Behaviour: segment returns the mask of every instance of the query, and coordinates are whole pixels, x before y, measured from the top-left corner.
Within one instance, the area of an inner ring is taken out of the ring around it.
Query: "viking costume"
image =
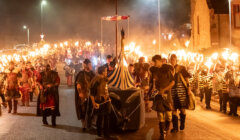
[[[164,139],[164,131],[168,131],[169,129],[170,123],[172,119],[172,114],[171,109],[172,111],[172,105],[171,90],[166,90],[163,95],[157,94],[153,100],[153,105],[152,109],[156,111],[159,121],[159,126],[161,139]],[[172,71],[173,69],[171,65],[164,64],[160,67],[158,67],[154,66],[150,68],[150,92],[157,90],[159,91],[167,87],[173,82],[174,82],[174,76],[173,78]]]
[[[73,66],[74,66],[72,62],[70,65],[67,65],[67,63],[64,67],[65,73],[65,75],[67,79],[67,84],[68,86],[72,86],[72,80],[74,72],[74,70]]]
[[[20,87],[19,89],[22,95],[22,106],[29,106],[29,102],[30,98],[29,95],[30,97],[30,92],[32,92],[32,81],[31,76],[32,78],[32,72],[30,70],[26,69],[25,69],[21,71],[20,74],[21,75],[20,78],[19,83],[20,81]]]
[[[94,96],[94,100],[98,105],[99,103],[99,108],[94,110],[94,111],[97,115],[97,132],[100,137],[103,129],[104,133],[104,136],[107,137],[109,136],[109,123],[111,110],[111,106],[110,106],[108,90],[107,83],[108,82],[107,78],[106,78],[102,76],[97,76],[92,80],[91,85],[90,93],[93,98]],[[102,124],[104,127],[102,129]]]
[[[18,78],[18,73],[16,69],[12,69],[14,70],[9,70],[5,73],[7,73],[6,86],[6,101],[7,99],[9,110],[8,108],[8,113],[11,113],[12,109],[12,100],[13,102],[14,108],[14,112],[12,113],[16,114],[17,112],[17,107],[18,101],[21,97],[20,92],[19,94]]]
[[[95,75],[92,71],[88,72],[84,70],[82,71],[80,71],[76,77],[75,86],[75,101],[76,111],[78,119],[78,120],[82,120],[85,121],[86,114],[88,105],[89,100],[88,100],[90,89],[90,84]],[[79,94],[82,94],[83,96],[84,97],[80,97]]]
[[[175,83],[174,87],[172,89],[172,96],[174,105],[174,109],[187,109],[188,105],[188,93],[189,83],[187,83],[186,78],[190,78],[191,76],[187,71],[185,67],[180,65],[177,65],[173,68],[175,68],[175,76],[174,74]]]
[[[134,67],[136,76],[136,83],[137,83],[141,84],[143,80],[145,77],[145,73],[148,72],[150,66],[148,65],[150,64],[145,63],[141,64],[143,63],[136,63],[135,65],[134,63]]]
[[[58,73],[54,71],[50,70],[46,71],[41,73],[41,77],[39,78],[39,82],[42,87],[41,93],[40,93],[38,97],[37,110],[37,116],[43,116],[43,124],[48,125],[47,120],[47,116],[52,116],[52,125],[55,126],[56,126],[56,116],[60,116],[59,107],[59,98],[58,87],[60,83],[60,79]],[[48,68],[50,69],[50,67]]]
[[[191,77],[191,76],[187,71],[185,67],[177,64],[177,65],[174,66],[174,74],[175,84],[172,89],[172,93],[173,105],[175,111],[177,111],[179,109],[187,109],[188,107],[188,96],[189,84],[187,80],[187,79]],[[173,129],[172,128],[171,132],[177,132],[178,130],[178,117],[175,113],[172,117]],[[182,131],[185,127],[185,124],[186,114],[185,114],[181,112],[180,115],[180,128]]]

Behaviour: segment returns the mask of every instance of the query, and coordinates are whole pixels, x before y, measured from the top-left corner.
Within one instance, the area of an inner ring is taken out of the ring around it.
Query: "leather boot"
[[[173,115],[172,118],[173,130],[172,128],[171,133],[175,133],[178,132],[178,117],[175,115]]]
[[[160,140],[164,140],[165,139],[164,134],[165,126],[165,122],[161,122],[159,123],[160,135]]]
[[[184,114],[180,113],[180,130],[184,130],[185,126],[185,124],[186,114]]]
[[[14,101],[14,114],[17,114],[17,109],[18,101]]]
[[[165,131],[169,131],[170,123],[170,121],[166,121],[165,124]]]
[[[42,120],[44,125],[48,125],[46,113],[46,111],[44,109],[43,113],[42,117],[43,115],[43,120]]]
[[[10,100],[11,101],[7,101],[8,103],[8,108],[9,106],[8,110],[8,113],[11,113],[12,109],[12,101]]]
[[[52,126],[55,127],[56,125],[56,116],[54,112],[52,115]]]

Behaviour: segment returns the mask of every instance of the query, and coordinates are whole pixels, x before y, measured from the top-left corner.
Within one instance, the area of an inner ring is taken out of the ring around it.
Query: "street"
[[[3,140],[77,140],[81,139],[86,140],[91,140],[100,139],[94,131],[89,133],[88,132],[84,133],[81,129],[81,122],[77,120],[76,114],[75,112],[74,89],[68,87],[64,85],[65,79],[63,72],[61,72],[60,75],[62,79],[62,84],[60,87],[60,107],[61,117],[57,117],[57,127],[45,126],[42,125],[42,117],[35,117],[36,111],[36,100],[30,104],[30,107],[19,107],[18,114],[16,115],[8,114],[7,109],[3,109],[3,114],[0,118],[0,139]],[[169,133],[166,139],[173,140],[236,140],[240,139],[240,118],[235,118],[221,113],[217,111],[218,107],[217,103],[212,103],[213,110],[205,110],[204,105],[198,101],[196,111],[187,111],[186,127],[184,131],[174,134]],[[146,114],[146,122],[145,126],[141,129],[135,132],[114,132],[115,139],[124,140],[155,140],[159,138],[159,132],[158,123],[155,112],[151,112]],[[51,122],[51,118],[49,116],[48,120],[49,124]]]

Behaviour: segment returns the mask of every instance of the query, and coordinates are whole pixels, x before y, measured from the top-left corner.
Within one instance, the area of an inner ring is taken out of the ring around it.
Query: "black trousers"
[[[101,133],[102,129],[104,133],[104,136],[109,136],[109,122],[110,116],[107,114],[104,115],[100,114],[99,116],[98,114],[96,125],[97,123],[97,129],[98,133]]]
[[[240,101],[239,97],[231,97],[229,98],[230,110],[230,114],[237,114],[237,108],[239,104],[239,99]]]
[[[30,92],[30,100],[32,103],[33,99],[33,92]]]
[[[205,95],[204,90],[204,88],[200,88],[200,99],[201,103],[204,97],[204,93]]]
[[[51,117],[52,121],[52,124],[56,124],[56,112],[55,114],[56,111],[55,110],[47,109],[45,110],[43,110],[43,115],[42,113],[43,119],[43,121],[47,121],[47,116],[50,116],[51,114],[52,119]]]
[[[230,94],[226,93],[221,94],[223,95],[222,101],[223,99],[222,104],[223,113],[224,112],[228,111],[227,110],[227,104],[229,100],[229,95]]]
[[[101,134],[103,129],[104,136],[109,136],[109,128],[110,116],[111,110],[110,103],[104,103],[106,104],[101,104],[99,109],[96,110],[97,112],[96,111],[97,115],[97,120],[96,124],[97,126],[97,130],[98,134]],[[104,102],[105,101],[101,101],[100,103]]]
[[[212,88],[205,87],[204,89],[205,95],[205,101],[206,107],[210,107],[211,99],[212,92]]]
[[[220,90],[218,91],[219,99],[220,111],[222,111],[223,107],[223,95],[222,90]]]

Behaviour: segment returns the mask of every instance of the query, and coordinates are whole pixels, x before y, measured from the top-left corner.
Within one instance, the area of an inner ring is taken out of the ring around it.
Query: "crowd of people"
[[[101,61],[94,62],[93,56],[84,56],[79,52],[81,48],[68,47],[64,48],[60,47],[52,54],[45,57],[39,57],[33,60],[26,61],[22,60],[17,63],[13,61],[9,62],[7,67],[4,71],[0,73],[0,86],[1,90],[0,95],[4,107],[8,108],[8,113],[17,114],[18,110],[17,108],[19,103],[23,106],[28,107],[33,100],[34,95],[37,97],[37,116],[42,116],[44,125],[48,125],[47,117],[52,116],[52,126],[56,126],[56,117],[60,116],[59,105],[59,95],[58,90],[60,83],[60,79],[56,63],[65,63],[64,69],[68,87],[75,86],[75,98],[77,117],[82,122],[83,132],[91,128],[92,120],[92,116],[96,114],[97,118],[96,124],[98,136],[110,137],[110,133],[109,122],[112,109],[111,104],[111,99],[108,92],[108,76],[115,68],[118,62],[112,55],[108,55],[105,62]],[[211,109],[211,99],[217,95],[219,102],[219,110],[232,116],[238,116],[237,109],[240,104],[240,76],[239,69],[232,65],[227,65],[227,67],[222,67],[218,65],[211,69],[203,66],[195,70],[183,64],[179,64],[179,59],[177,55],[173,53],[167,59],[161,55],[156,55],[152,57],[151,62],[146,62],[145,57],[140,57],[138,62],[129,64],[127,69],[134,80],[135,87],[140,89],[144,92],[145,110],[147,112],[157,111],[157,117],[159,121],[160,139],[164,139],[172,123],[172,128],[170,132],[176,133],[180,130],[184,130],[186,117],[186,109],[189,109],[190,99],[192,95],[199,96],[201,103],[205,98],[206,109]],[[229,113],[227,105],[229,103]],[[99,53],[99,57],[103,54]]]

